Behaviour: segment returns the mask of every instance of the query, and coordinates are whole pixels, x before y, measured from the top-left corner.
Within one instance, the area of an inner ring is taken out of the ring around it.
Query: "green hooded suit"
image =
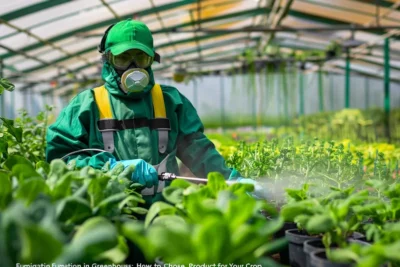
[[[169,153],[173,156],[168,159],[167,171],[179,174],[178,166],[175,156],[181,160],[197,177],[207,177],[208,172],[221,172],[227,179],[237,177],[238,173],[233,169],[227,167],[223,158],[217,151],[214,145],[203,133],[204,127],[195,109],[188,99],[172,86],[161,85],[167,116],[170,121],[171,128],[167,150],[163,155],[158,152],[158,134],[156,130],[152,130],[146,127],[122,130],[114,133],[115,150],[113,154],[106,152],[84,152],[67,157],[67,161],[75,159],[78,167],[90,166],[100,169],[111,158],[118,160],[142,159],[153,165],[159,164]],[[62,110],[56,122],[50,126],[47,132],[47,146],[46,155],[47,161],[62,157],[71,152],[88,148],[104,149],[102,136],[96,125],[99,118],[99,112],[94,97],[93,89],[81,92],[70,101],[69,105]],[[150,82],[142,93],[125,93],[119,88],[120,78],[112,66],[106,61],[103,66],[102,77],[105,82],[105,86],[108,91],[113,118],[120,120],[138,118],[154,118],[152,102],[150,91],[155,83],[151,67],[146,69],[150,76]],[[148,201],[154,201],[160,198],[159,194],[147,198]],[[128,20],[119,23],[129,23],[135,25],[136,21]]]

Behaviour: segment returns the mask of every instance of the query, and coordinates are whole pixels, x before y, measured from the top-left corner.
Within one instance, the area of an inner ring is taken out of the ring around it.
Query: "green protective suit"
[[[197,177],[207,177],[208,172],[221,172],[227,179],[235,178],[239,175],[236,170],[228,168],[225,164],[224,158],[218,153],[213,144],[203,133],[203,125],[195,109],[187,98],[174,87],[162,85],[161,87],[163,92],[167,116],[170,120],[171,128],[166,154],[159,154],[158,147],[158,134],[156,130],[151,131],[148,127],[122,130],[114,133],[115,150],[113,154],[106,152],[95,153],[89,152],[69,156],[67,160],[76,159],[78,167],[90,166],[100,169],[111,158],[118,160],[127,160],[140,158],[153,165],[159,164],[169,153],[173,154],[168,160],[167,171],[179,174],[178,166],[175,156],[179,158]],[[62,110],[56,122],[50,126],[47,132],[47,144],[46,157],[47,161],[62,157],[71,152],[82,149],[91,148],[104,149],[101,132],[97,129],[97,122],[99,118],[99,112],[94,97],[94,90],[85,90],[73,98],[67,107]],[[130,93],[126,94],[120,90],[118,85],[120,78],[114,68],[106,61],[103,66],[102,77],[105,82],[105,86],[108,91],[114,119],[153,118],[153,109],[150,91],[155,83],[153,73],[150,67],[146,69],[150,75],[150,83],[142,93]],[[155,195],[146,200],[152,202],[160,199],[160,195]]]

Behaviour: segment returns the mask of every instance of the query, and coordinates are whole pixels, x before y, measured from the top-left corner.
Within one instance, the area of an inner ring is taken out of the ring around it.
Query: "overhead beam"
[[[59,68],[60,69],[67,70],[65,71],[70,72],[70,69],[69,69],[64,66],[55,64],[48,62],[45,61],[41,59],[30,55],[24,52],[17,50],[15,50],[7,46],[0,44],[0,48],[2,48],[10,52],[17,54],[19,54],[29,59],[31,59],[41,63],[44,65],[48,66],[53,65]],[[19,76],[25,73],[22,72],[19,72],[18,70]],[[9,78],[14,78],[12,77],[11,77]]]
[[[203,51],[214,48],[219,47],[236,42],[247,39],[248,38],[241,38],[237,39],[233,39],[225,40],[221,42],[212,43],[212,44],[201,47]],[[40,82],[48,82],[52,80],[56,80],[63,77],[68,74],[79,73],[79,72],[95,65],[97,63],[92,63],[92,65],[86,65],[73,69],[68,73],[63,74],[54,76],[49,78],[48,81],[37,81]],[[192,48],[194,49],[190,49],[181,51],[182,56],[183,55],[193,53],[197,51],[196,48]],[[170,58],[174,57],[174,54],[173,54],[165,56],[168,58]],[[252,40],[257,40],[261,37],[253,37]]]
[[[54,0],[50,1],[40,2],[39,3],[31,5],[26,6],[20,9],[7,13],[8,14],[1,15],[1,18],[8,21],[17,19],[24,16],[29,15],[36,12],[51,8],[55,6],[70,2],[72,1],[70,0]]]
[[[117,20],[121,20],[121,18],[111,6],[104,0],[100,0],[103,5],[104,6],[110,11]]]
[[[28,30],[24,29],[21,28],[1,18],[0,19],[0,24],[4,24],[20,32],[22,32],[33,38],[37,40],[41,43],[45,45],[51,46],[52,48],[61,52],[69,56],[70,57],[76,57],[79,59],[88,63],[88,62],[86,59],[72,53],[71,53],[49,41],[42,38]]]
[[[24,71],[22,72],[27,74],[50,66],[56,64],[60,63],[67,60],[71,59],[72,58],[68,56],[64,56],[48,63],[47,65],[41,65],[27,69],[23,70]],[[90,47],[85,49],[84,49],[77,52],[75,54],[80,56],[90,52],[96,51],[95,50],[96,47]]]
[[[112,19],[104,20],[100,22],[84,26],[75,30],[63,33],[46,40],[53,43],[70,37],[73,35],[80,33],[97,29],[103,27],[108,26],[119,21],[113,17]],[[128,19],[134,16],[139,13],[142,16],[150,15],[156,12],[160,12],[174,8],[176,8],[193,3],[197,0],[183,0],[181,1],[175,2],[159,6],[155,8],[150,8],[145,10],[139,11],[134,12],[120,17],[123,19]],[[23,52],[27,52],[38,48],[43,45],[39,42],[19,49],[23,51]],[[14,55],[13,53],[8,53],[1,56],[5,59],[10,57]]]
[[[232,18],[236,18],[236,16],[239,20],[241,16],[249,16],[260,13],[260,9],[252,9],[250,10],[242,11],[229,14],[222,16],[205,19],[204,18],[203,23],[210,22]],[[155,47],[157,49],[170,46],[174,46],[191,42],[196,40],[193,38],[187,38],[182,40],[178,40],[173,42],[168,41],[168,42],[161,44]],[[221,33],[222,34],[217,34],[201,36],[197,37],[197,41],[206,40],[211,38],[218,37],[225,35]],[[97,49],[97,46],[92,46],[76,52],[74,54],[80,55],[84,54],[90,51]],[[39,66],[24,70],[24,73],[29,73],[46,67],[48,66]],[[66,56],[50,62],[50,64],[54,63],[58,63],[66,60],[71,57]],[[174,27],[169,27],[161,30],[157,33],[162,33]],[[190,25],[194,22],[190,23],[186,23],[181,25],[180,27],[185,27]],[[162,57],[162,59],[166,59],[166,57]]]
[[[380,26],[372,26],[354,25],[348,24],[350,25],[341,25],[329,27],[314,27],[298,28],[278,27],[274,28],[257,26],[255,27],[247,27],[235,29],[209,29],[205,28],[197,29],[173,29],[174,32],[181,33],[203,32],[206,33],[227,33],[250,32],[275,33],[278,32],[310,32],[314,33],[317,32],[338,31],[342,31],[346,30],[354,32],[355,31],[379,31],[396,29],[400,29],[400,25]]]
[[[372,0],[355,0],[353,1],[360,2],[366,4],[374,5],[374,6],[378,4],[379,6],[389,8],[393,6],[393,2],[384,0],[378,0],[380,1]],[[398,8],[397,6],[396,10],[400,10],[399,6]]]

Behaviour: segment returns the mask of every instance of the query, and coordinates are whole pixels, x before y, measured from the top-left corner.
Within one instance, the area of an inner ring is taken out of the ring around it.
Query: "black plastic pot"
[[[309,240],[305,242],[304,243],[304,251],[306,254],[306,266],[309,267],[336,266],[340,267],[345,266],[353,266],[353,264],[336,263],[329,261],[326,257],[324,244],[323,244],[322,240]],[[356,238],[361,238],[365,237],[362,234],[355,232],[348,240],[349,243],[357,243],[363,245],[370,245],[369,243],[362,241]],[[324,254],[317,254],[320,255],[315,257],[319,259],[313,259],[312,260],[311,255],[316,253],[319,252],[324,252]],[[329,248],[337,248],[337,245],[333,245]],[[337,264],[339,265],[334,265]]]
[[[285,232],[288,230],[297,229],[297,225],[295,223],[291,222],[285,222],[283,226],[279,231],[275,233],[273,237],[277,239],[285,237]],[[287,245],[279,251],[280,261],[280,263],[287,265],[290,263],[289,252],[289,244]]]
[[[290,266],[295,267],[306,267],[306,254],[303,250],[303,245],[305,241],[312,240],[319,240],[322,238],[314,236],[310,236],[306,233],[297,229],[286,230],[285,235],[289,242],[289,260]]]
[[[351,236],[350,235],[349,240],[363,240],[365,237],[365,235],[359,232],[353,232]]]
[[[335,263],[328,260],[326,254],[325,250],[317,250],[310,253],[310,259],[309,263],[308,263],[310,267],[351,267],[355,265],[352,263]]]
[[[315,240],[309,240],[303,243],[303,250],[306,255],[306,266],[309,267],[310,267],[310,254],[315,251],[325,251],[325,247],[322,241],[322,239],[319,239]],[[331,248],[337,247],[335,246],[331,246]]]
[[[297,227],[296,223],[292,222],[285,222],[281,229],[276,232],[273,236],[274,239],[278,239],[286,237],[285,236],[285,232],[288,230],[293,229],[297,229]],[[279,262],[283,264],[287,265],[290,263],[289,258],[289,247],[287,244],[286,246],[281,249],[282,250],[277,251],[279,254]],[[264,211],[260,211],[261,214],[265,216],[267,220],[271,220],[274,219],[270,216]]]

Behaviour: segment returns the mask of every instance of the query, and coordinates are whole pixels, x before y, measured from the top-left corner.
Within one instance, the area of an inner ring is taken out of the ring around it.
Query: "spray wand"
[[[205,184],[209,181],[205,178],[192,177],[178,176],[173,173],[164,172],[159,175],[159,180],[164,181],[171,181],[176,179],[180,179],[195,183],[198,183]],[[236,183],[236,181],[231,180],[226,182],[228,185]]]

